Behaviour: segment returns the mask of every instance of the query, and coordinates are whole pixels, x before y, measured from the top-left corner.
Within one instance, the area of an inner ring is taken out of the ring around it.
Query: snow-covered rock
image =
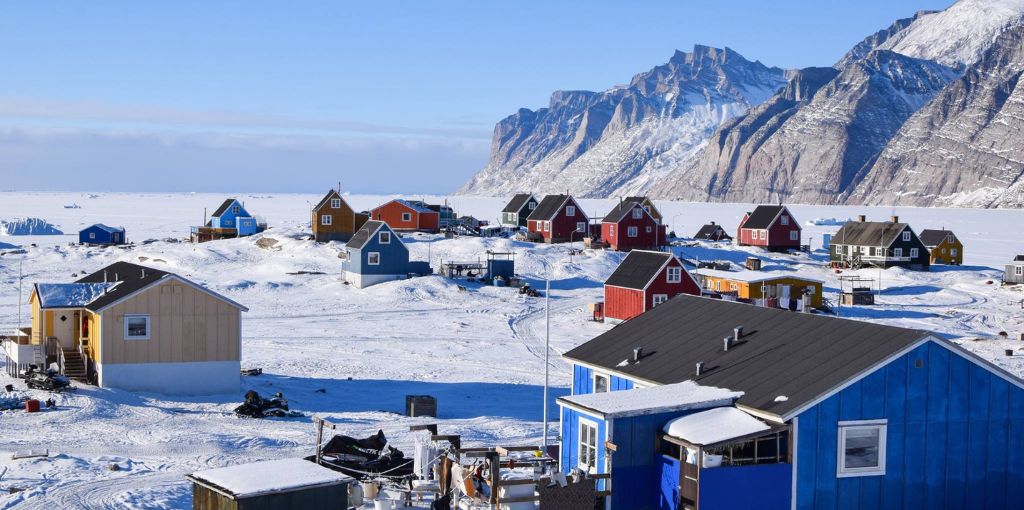
[[[0,234],[15,236],[40,235],[63,235],[63,232],[54,225],[41,218],[25,218],[21,219],[7,220],[0,221]]]

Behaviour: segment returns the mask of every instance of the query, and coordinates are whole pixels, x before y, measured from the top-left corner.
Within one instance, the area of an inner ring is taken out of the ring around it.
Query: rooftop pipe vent
[[[702,375],[704,371],[704,362],[697,362],[696,365],[696,376],[698,377]]]
[[[635,363],[639,362],[643,355],[643,348],[641,347],[636,347],[633,351],[633,360],[632,358],[633,363]]]

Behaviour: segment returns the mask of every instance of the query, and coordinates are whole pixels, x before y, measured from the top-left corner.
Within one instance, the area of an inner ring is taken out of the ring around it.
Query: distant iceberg
[[[805,221],[805,225],[830,226],[839,226],[843,225],[847,222],[852,221],[849,219],[839,219],[834,217],[832,218],[817,218]]]
[[[0,221],[0,234],[14,236],[41,235],[63,235],[64,233],[54,225],[41,218],[25,218],[23,219],[6,220]]]

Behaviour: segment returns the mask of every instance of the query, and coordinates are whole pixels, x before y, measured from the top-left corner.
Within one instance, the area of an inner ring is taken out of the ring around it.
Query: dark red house
[[[633,318],[679,294],[701,295],[701,290],[699,285],[686,270],[679,259],[673,253],[641,250],[632,250],[607,280],[604,286],[605,295],[604,312],[606,322],[618,323]]]
[[[665,244],[666,235],[664,226],[660,225],[658,221],[639,201],[629,200],[623,200],[603,218],[601,225],[601,239],[607,243],[610,249],[617,251],[629,251],[635,249],[655,249]]]
[[[747,212],[741,221],[737,231],[736,244],[746,246],[758,246],[773,251],[785,251],[791,249],[799,249],[801,244],[801,234],[802,230],[798,222],[786,207],[781,205],[760,205],[751,212]]]
[[[414,202],[400,199],[394,199],[372,210],[370,216],[372,220],[385,222],[394,231],[412,231],[439,232],[440,216],[439,212]]]
[[[573,197],[564,195],[547,195],[527,218],[528,238],[539,242],[554,243],[581,241],[589,235],[589,220],[586,214]]]

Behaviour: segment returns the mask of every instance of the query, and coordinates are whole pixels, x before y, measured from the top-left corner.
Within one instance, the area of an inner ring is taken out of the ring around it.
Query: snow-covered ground
[[[245,378],[240,394],[190,398],[143,395],[84,386],[57,397],[58,408],[36,414],[0,411],[0,508],[181,508],[190,506],[190,489],[182,476],[188,472],[246,461],[311,454],[316,438],[310,415],[328,416],[350,435],[369,435],[381,427],[397,446],[411,454],[410,425],[434,421],[402,417],[405,394],[436,395],[443,432],[462,434],[468,444],[536,444],[541,434],[544,339],[544,301],[505,288],[483,287],[433,276],[356,290],[339,282],[338,244],[318,245],[307,240],[309,208],[322,197],[311,195],[240,196],[250,211],[265,217],[271,228],[263,235],[280,241],[273,249],[259,248],[256,237],[195,245],[176,242],[226,197],[209,194],[0,193],[0,220],[38,216],[68,233],[62,236],[0,236],[0,330],[29,322],[27,305],[18,319],[18,274],[23,267],[25,288],[36,282],[64,282],[118,260],[147,264],[191,278],[251,308],[243,317],[243,367],[263,367],[263,376]],[[1016,233],[1024,217],[1021,211],[995,210],[791,206],[798,219],[899,216],[917,229],[948,227],[966,244],[964,267],[936,267],[930,272],[861,270],[860,275],[881,280],[883,292],[877,307],[842,308],[842,316],[931,330],[951,338],[969,338],[963,344],[1020,375],[1024,373],[1024,356],[1006,357],[1003,349],[1024,346],[1017,338],[1024,329],[1021,289],[999,286],[1002,264],[1024,249]],[[566,246],[530,245],[509,240],[412,235],[405,238],[416,260],[471,260],[485,257],[485,250],[516,251],[516,270],[538,288],[551,275],[552,378],[555,396],[569,393],[569,368],[557,355],[607,330],[608,326],[588,321],[587,303],[601,299],[601,283],[622,259],[622,254],[592,250],[571,259]],[[752,253],[765,259],[765,270],[788,269],[826,281],[826,297],[834,302],[838,276],[824,267],[825,254],[779,255],[706,244],[676,249],[686,257],[739,262]],[[713,219],[732,231],[749,204],[658,203],[668,224],[681,235],[691,235],[704,223]],[[231,411],[248,388],[265,395],[281,391],[303,418],[257,420],[236,418]],[[131,248],[88,248],[72,245],[80,228],[97,222],[126,227]],[[457,197],[449,201],[459,212],[495,222],[505,199]],[[51,458],[10,461],[10,451],[49,447]],[[838,229],[833,225],[804,225],[805,238],[820,249],[822,234]],[[347,199],[356,209],[367,209],[391,197],[350,195]],[[612,206],[613,200],[582,200],[588,214],[600,215]],[[991,340],[1001,330],[1009,333],[1009,340]],[[0,384],[23,385],[0,374]],[[25,252],[13,251],[3,243],[21,246]],[[8,487],[27,490],[6,496]]]

